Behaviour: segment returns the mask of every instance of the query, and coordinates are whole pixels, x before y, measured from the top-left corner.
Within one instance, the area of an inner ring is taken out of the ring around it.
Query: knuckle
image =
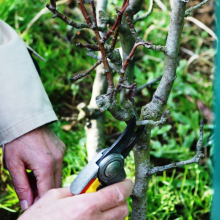
[[[5,164],[8,170],[11,171],[16,171],[22,167],[22,163],[21,159],[17,157],[13,157],[13,155],[10,155],[12,156],[6,159],[5,157]]]
[[[112,185],[112,189],[109,191],[99,191],[102,192],[102,196],[104,197],[106,201],[111,201],[111,203],[115,204],[117,206],[124,202],[126,199],[124,195],[120,189],[116,186],[113,187]]]
[[[66,149],[66,148],[65,144],[61,141],[53,146],[55,147],[54,150],[52,152],[54,158],[56,162],[62,163],[63,157],[65,153]]]
[[[7,161],[6,159],[6,166],[9,171],[12,170],[17,170],[17,166],[18,167],[16,163],[15,162],[10,160],[11,161]]]
[[[54,161],[52,157],[50,156],[52,155],[48,156],[45,158],[44,159],[42,162],[42,164],[45,169],[45,170],[49,170],[53,169],[54,163]]]
[[[55,198],[59,196],[59,195],[58,191],[55,189],[51,189],[47,191],[46,194],[47,197],[52,198],[50,197]]]
[[[56,161],[60,163],[62,162],[63,158],[63,154],[59,149],[56,153],[55,158]]]
[[[20,194],[27,193],[29,190],[29,188],[24,186],[19,185],[15,184],[17,185],[14,185],[15,190],[18,195]]]
[[[93,216],[97,214],[97,210],[99,210],[96,205],[97,204],[87,204],[89,203],[85,204],[86,208],[84,211],[85,211],[87,216]]]
[[[88,209],[87,209],[89,214],[91,214],[91,215],[97,211],[98,209],[97,204],[95,203],[91,203],[89,204],[88,205]]]
[[[122,220],[123,218],[123,220],[128,216],[129,212],[129,210],[127,204],[124,204],[119,207],[118,208],[115,213],[115,215],[110,219],[114,220],[112,219],[116,219],[120,220],[118,219]]]

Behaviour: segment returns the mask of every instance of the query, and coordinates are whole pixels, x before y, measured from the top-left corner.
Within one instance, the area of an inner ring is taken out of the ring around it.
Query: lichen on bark
[[[161,116],[164,110],[176,76],[177,59],[178,55],[180,39],[182,32],[184,21],[184,17],[185,13],[186,3],[179,0],[173,0],[173,7],[169,27],[168,35],[166,43],[166,51],[164,57],[164,69],[162,78],[158,87],[150,103],[149,103],[142,107],[140,119],[147,120],[158,120]],[[149,178],[146,174],[151,167],[150,160],[150,150],[151,126],[146,126],[145,130],[146,132],[136,146],[134,150],[135,166],[136,171],[135,178],[135,186],[133,196],[132,216],[132,220],[138,219],[139,220],[146,220],[147,213],[146,198],[146,194],[148,183]]]

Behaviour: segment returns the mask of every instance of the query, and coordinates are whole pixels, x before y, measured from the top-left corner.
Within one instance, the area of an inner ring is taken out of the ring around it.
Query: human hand
[[[62,165],[63,156],[65,152],[65,146],[61,140],[46,126],[42,126],[24,135],[5,145],[4,152],[4,156],[6,165],[11,175],[15,190],[19,199],[22,210],[27,209],[35,201],[41,197],[49,190],[52,188],[57,188],[61,187]],[[34,173],[27,173],[26,169],[32,170]]]
[[[27,210],[22,214],[18,220],[58,220],[62,219],[69,220],[99,220],[97,219],[106,220],[123,220],[128,214],[128,207],[126,202],[126,198],[131,194],[133,187],[133,183],[127,179],[122,182],[109,186],[98,191],[94,193],[89,193],[73,196],[69,188],[53,189],[49,191],[40,199]]]

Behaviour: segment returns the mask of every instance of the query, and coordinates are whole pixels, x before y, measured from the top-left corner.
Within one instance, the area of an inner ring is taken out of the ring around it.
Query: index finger
[[[38,167],[38,169],[33,170],[34,175],[35,175],[37,182],[37,188],[39,197],[41,197],[49,190],[55,187],[54,176],[54,165],[51,161],[50,164],[48,166],[42,167]],[[48,161],[47,163],[49,163]]]
[[[96,193],[96,197],[94,198],[93,198],[97,206],[100,207],[100,211],[104,211],[120,205],[124,203],[126,200],[126,198],[130,196],[132,192],[134,186],[133,182],[129,179],[127,179],[122,182],[120,182],[116,184],[114,184],[102,189],[94,194],[95,195]]]

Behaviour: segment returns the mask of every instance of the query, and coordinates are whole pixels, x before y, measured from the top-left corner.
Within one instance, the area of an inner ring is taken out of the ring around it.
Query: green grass
[[[163,176],[155,176],[153,177],[149,187],[151,190],[148,191],[148,199],[153,204],[149,206],[149,213],[148,215],[149,219],[170,219],[171,215],[173,219],[190,219],[188,220],[200,219],[205,216],[208,218],[211,205],[211,196],[214,192],[207,186],[210,182],[210,175],[204,172],[204,168],[196,164],[197,165],[190,165],[178,170],[175,169],[170,172],[171,176],[167,176],[167,172],[163,172]]]
[[[77,35],[72,44],[65,41],[63,37],[67,35],[72,35],[76,32],[59,19],[52,19],[52,13],[45,13],[32,25],[28,31],[24,32],[32,19],[45,7],[46,1],[0,0],[0,17],[14,27],[27,43],[46,59],[46,62],[38,61],[42,71],[41,79],[59,117],[76,117],[77,111],[68,107],[67,104],[74,106],[83,101],[89,104],[94,74],[71,85],[69,78],[78,72],[90,68],[95,60],[85,55],[87,51],[74,47],[75,43],[80,42],[83,35],[90,41],[91,36],[80,30],[82,35]],[[152,131],[151,148],[152,164],[156,166],[188,159],[194,156],[196,143],[199,137],[199,121],[203,117],[196,105],[197,100],[202,101],[208,108],[212,108],[212,85],[213,69],[207,64],[209,72],[204,72],[202,66],[203,61],[199,60],[195,65],[186,63],[190,56],[180,53],[178,63],[177,76],[167,106],[171,113],[167,123],[161,127],[155,127]],[[213,126],[205,120],[203,146],[202,150],[206,156],[199,165],[195,164],[154,175],[150,180],[147,194],[148,200],[148,216],[150,220],[159,219],[194,220],[209,219],[209,215],[212,196],[211,181],[211,172],[212,166],[211,157]],[[54,132],[65,142],[67,149],[63,165],[63,186],[68,186],[76,175],[87,163],[85,146],[86,136],[84,129],[85,121],[77,122],[70,131],[63,130],[62,126],[70,123],[62,120],[51,125]],[[136,24],[135,28],[142,38],[164,46],[166,38],[170,16],[168,12],[161,12],[155,4],[155,10],[149,18]],[[163,54],[158,52],[140,48],[136,54],[137,64],[135,68],[135,75],[138,86],[162,74],[163,70]],[[181,45],[199,55],[206,51],[210,52],[204,58],[208,62],[212,62],[214,52],[211,43],[200,44],[201,40],[208,34],[192,24],[184,27]],[[9,212],[19,212],[18,200],[13,189],[8,172],[1,165],[0,180],[5,186],[4,192],[0,196],[0,214],[3,209]],[[150,89],[143,89],[136,99],[138,111],[140,111],[141,106],[150,101],[157,85],[153,85]],[[106,127],[115,132],[122,132],[126,124],[114,120],[110,114],[106,112]],[[131,154],[126,161],[126,172],[128,177],[134,180],[134,162]],[[66,12],[74,19],[79,19],[73,12],[69,7]],[[108,12],[114,14],[114,6],[110,5]],[[58,10],[64,11],[65,6],[61,5]],[[129,199],[130,211],[131,209],[131,199]],[[120,1],[110,1],[116,4]]]

